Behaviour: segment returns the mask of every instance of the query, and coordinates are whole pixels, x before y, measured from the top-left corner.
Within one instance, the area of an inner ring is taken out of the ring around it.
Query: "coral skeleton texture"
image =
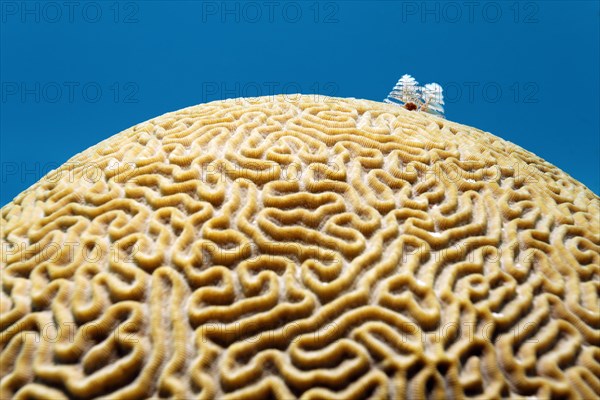
[[[0,399],[180,398],[252,399],[447,398],[596,398],[600,393],[600,325],[598,307],[600,284],[600,199],[586,187],[541,158],[490,133],[394,105],[364,100],[299,95],[220,101],[186,108],[136,125],[84,151],[16,197],[1,210]],[[434,86],[424,86],[429,106],[441,105]]]

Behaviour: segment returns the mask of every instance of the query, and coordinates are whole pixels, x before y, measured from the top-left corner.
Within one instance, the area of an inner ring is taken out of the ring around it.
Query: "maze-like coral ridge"
[[[0,398],[219,398],[343,399],[352,398],[596,398],[600,393],[600,247],[599,198],[564,172],[517,146],[480,130],[390,105],[363,100],[294,96],[227,100],[183,109],[132,127],[75,156],[2,208],[0,319]]]

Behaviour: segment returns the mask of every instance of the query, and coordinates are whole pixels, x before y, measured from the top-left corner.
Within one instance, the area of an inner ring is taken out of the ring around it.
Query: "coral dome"
[[[0,398],[219,398],[341,399],[354,398],[596,398],[600,393],[600,198],[564,172],[535,155],[490,133],[398,106],[364,100],[292,95],[212,102],[169,113],[134,126],[78,154],[19,195],[1,210]]]

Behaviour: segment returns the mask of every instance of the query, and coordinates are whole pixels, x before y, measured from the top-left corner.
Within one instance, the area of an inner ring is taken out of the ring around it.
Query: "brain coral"
[[[0,319],[0,398],[10,398],[270,398],[342,399],[351,398],[595,398],[600,392],[600,247],[599,198],[561,170],[515,145],[480,130],[383,103],[351,99],[281,96],[268,98],[227,100],[191,107],[136,125],[75,156],[2,208]]]

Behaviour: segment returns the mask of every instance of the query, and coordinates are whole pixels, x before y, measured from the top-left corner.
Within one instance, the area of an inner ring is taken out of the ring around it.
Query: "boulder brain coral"
[[[79,154],[16,197],[1,211],[0,398],[253,398],[310,399],[383,398],[595,398],[600,392],[600,322],[598,307],[600,284],[600,198],[556,167],[517,146],[480,130],[392,105],[364,100],[299,96],[227,100],[187,108],[132,127]]]

